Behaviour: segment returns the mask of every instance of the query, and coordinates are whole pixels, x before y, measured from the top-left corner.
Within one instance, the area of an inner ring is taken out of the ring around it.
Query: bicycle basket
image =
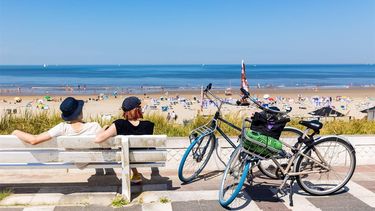
[[[280,135],[286,124],[286,123],[290,121],[290,119],[289,118],[285,116],[281,116],[273,114],[269,114],[266,112],[255,112],[253,118],[252,116],[252,121],[250,129],[254,131],[256,131],[262,134],[267,136],[272,137],[275,139],[279,139]]]
[[[199,137],[203,137],[211,134],[215,132],[216,128],[216,122],[211,122],[215,120],[213,120],[201,126],[197,128],[196,128],[190,132],[189,137],[190,144],[193,140],[194,140]]]
[[[259,158],[264,159],[270,158],[272,156],[278,154],[282,151],[282,142],[269,136],[263,135],[261,133],[247,129],[244,128],[244,130],[243,134],[241,138],[242,146],[244,149],[244,151]]]

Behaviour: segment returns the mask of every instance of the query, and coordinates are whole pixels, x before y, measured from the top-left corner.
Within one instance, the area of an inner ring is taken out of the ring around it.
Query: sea
[[[47,65],[0,65],[0,88],[4,94],[4,90],[17,90],[23,93],[64,93],[68,89],[89,92],[111,92],[115,90],[132,90],[136,92],[168,90],[195,90],[212,83],[214,89],[225,89],[230,87],[235,90],[240,86],[241,74],[241,64],[207,64],[185,65]],[[289,89],[305,87],[336,88],[357,87],[375,87],[375,65],[370,64],[336,65],[260,65],[246,64],[246,74],[250,87],[267,88],[280,88]]]

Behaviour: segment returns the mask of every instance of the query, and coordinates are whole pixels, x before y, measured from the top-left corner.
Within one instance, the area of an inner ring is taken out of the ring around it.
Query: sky
[[[55,1],[45,0],[0,0],[0,64],[208,64],[238,64],[243,58],[247,63],[256,64],[362,64],[375,63],[375,0],[242,0],[231,0],[148,1],[142,0],[132,1],[108,0],[104,1],[74,0]]]

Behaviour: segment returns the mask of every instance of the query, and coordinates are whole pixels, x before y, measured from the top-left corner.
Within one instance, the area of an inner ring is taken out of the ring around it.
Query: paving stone
[[[268,185],[264,185],[258,184],[257,185],[249,186],[245,189],[246,192],[261,210],[290,210],[290,209],[283,204],[283,199],[278,198],[271,189],[272,187]]]
[[[200,210],[200,205],[197,199],[193,201],[186,201],[176,202],[172,202],[172,209],[178,211],[191,211]]]
[[[103,192],[110,192],[117,193],[118,189],[118,186],[62,186],[60,187],[44,187],[39,190],[39,193],[58,193],[65,194],[80,193],[84,193]]]
[[[342,194],[331,195],[327,197],[321,197],[307,198],[313,205],[319,208],[324,211],[343,210],[351,211],[355,210],[368,211],[373,210],[375,209],[371,207],[366,204],[360,200],[356,198],[349,193],[340,193]]]
[[[127,206],[120,208],[116,208],[113,210],[118,211],[143,211],[142,209],[142,205],[130,205],[132,206]]]
[[[145,203],[147,204],[142,204],[142,210],[145,211],[172,211],[172,208],[171,203]]]
[[[369,190],[373,192],[374,194],[375,192],[375,181],[356,181],[354,182]]]
[[[29,204],[34,196],[35,195],[29,194],[14,194],[7,197],[1,201],[0,200],[0,205],[6,206],[19,205],[25,205]]]
[[[202,211],[224,211],[227,209],[225,209],[219,204],[218,200],[201,200],[199,201],[200,209]]]
[[[95,205],[110,206],[111,203],[116,194],[115,193],[111,194],[106,193],[102,194],[94,193],[76,193],[78,194],[73,194],[65,195],[60,199],[59,204],[84,205]]]
[[[55,206],[35,206],[31,207],[26,207],[22,210],[25,211],[54,211]]]
[[[63,196],[63,194],[58,194],[54,193],[56,194],[35,194],[31,201],[30,202],[31,205],[46,204],[58,204],[61,199]]]
[[[85,207],[79,206],[59,206],[55,207],[54,211],[85,211]]]
[[[102,206],[92,205],[88,205],[90,206],[85,206],[83,209],[83,211],[113,211],[114,209],[114,208],[107,206]]]

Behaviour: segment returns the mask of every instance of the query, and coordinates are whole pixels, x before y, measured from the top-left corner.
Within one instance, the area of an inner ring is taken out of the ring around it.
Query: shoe
[[[140,174],[132,175],[130,181],[131,179],[131,183],[138,183],[142,182],[142,175],[139,173]]]

